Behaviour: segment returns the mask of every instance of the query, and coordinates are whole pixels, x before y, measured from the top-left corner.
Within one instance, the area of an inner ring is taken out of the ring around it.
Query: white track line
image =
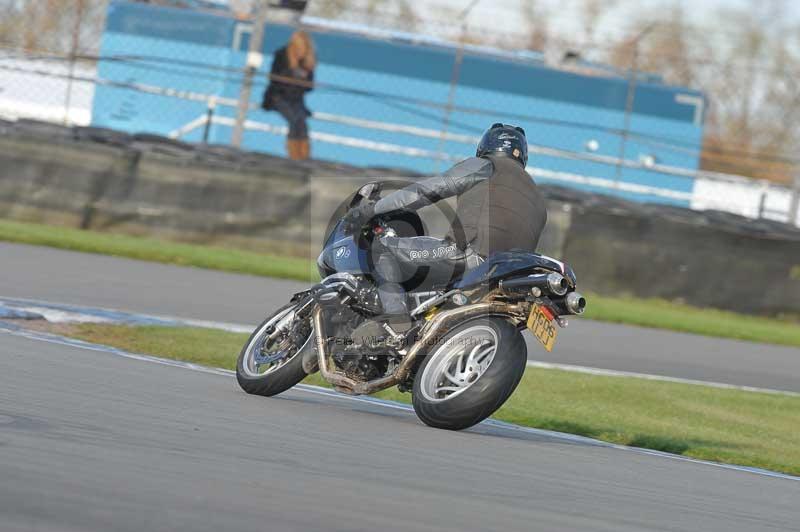
[[[239,324],[235,323],[194,319],[163,315],[145,314],[103,307],[91,307],[62,303],[23,298],[0,297],[0,305],[6,304],[12,308],[21,309],[36,309],[35,313],[44,314],[49,321],[51,317],[57,317],[59,312],[66,315],[98,316],[103,321],[109,321],[103,314],[122,315],[135,320],[148,321],[155,321],[200,328],[206,328],[238,333],[252,333],[256,325]]]
[[[527,367],[546,369],[553,369],[587,374],[599,376],[635,378],[655,381],[704,386],[723,389],[792,396],[799,397],[800,393],[788,391],[715,382],[682,378],[606,369],[573,365],[542,362],[529,360],[527,363]]]
[[[582,436],[520,426],[490,419],[481,423],[481,425],[582,444],[607,448],[730,470],[749,473],[767,477],[800,482],[800,477],[758,468],[706,461],[659,451],[609,443]],[[133,353],[107,346],[86,342],[48,333],[43,333],[20,329],[0,328],[0,334],[4,333],[29,339],[94,351],[107,353],[125,358],[227,377],[235,376],[235,372],[219,368],[212,368],[190,363],[165,359],[148,355]],[[364,396],[354,396],[344,395],[321,387],[299,384],[292,389],[345,401],[360,402],[413,413],[413,408],[408,405]]]

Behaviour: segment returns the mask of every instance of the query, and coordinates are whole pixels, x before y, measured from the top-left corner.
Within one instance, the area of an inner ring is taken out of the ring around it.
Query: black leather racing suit
[[[428,237],[381,237],[375,251],[375,268],[380,297],[386,315],[408,315],[405,292],[401,284],[410,279],[423,277],[428,285],[444,285],[467,269],[477,266],[493,252],[515,249],[534,251],[547,221],[546,203],[532,178],[516,160],[499,154],[483,158],[471,158],[457,164],[442,175],[422,180],[389,195],[375,204],[375,214],[384,214],[401,210],[413,211],[442,199],[457,196],[457,217],[447,238],[439,239]]]

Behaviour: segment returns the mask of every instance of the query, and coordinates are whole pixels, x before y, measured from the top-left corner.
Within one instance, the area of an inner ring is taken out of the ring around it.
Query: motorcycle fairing
[[[317,262],[320,273],[323,278],[336,273],[366,274],[370,272],[368,261],[368,251],[359,246],[353,235],[346,232],[341,221],[331,233]]]

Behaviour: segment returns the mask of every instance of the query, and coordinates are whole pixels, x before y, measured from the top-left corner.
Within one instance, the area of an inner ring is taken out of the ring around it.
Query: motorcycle
[[[521,250],[496,253],[441,286],[409,281],[405,286],[414,326],[408,334],[397,333],[388,323],[372,320],[382,313],[369,252],[373,240],[381,236],[424,236],[424,226],[416,213],[399,213],[375,217],[362,228],[350,228],[341,218],[330,229],[317,263],[323,281],[293,296],[289,302],[258,326],[242,349],[237,362],[237,381],[246,393],[271,397],[289,389],[316,371],[339,392],[356,395],[371,394],[394,386],[412,394],[413,408],[419,418],[429,426],[457,431],[477,424],[500,408],[516,389],[526,368],[527,348],[521,332],[527,328],[546,350],[553,350],[559,330],[567,325],[567,317],[583,314],[587,301],[576,289],[576,276],[567,264],[546,256]],[[346,208],[354,208],[363,201],[378,201],[384,191],[381,181],[365,185],[353,195]]]

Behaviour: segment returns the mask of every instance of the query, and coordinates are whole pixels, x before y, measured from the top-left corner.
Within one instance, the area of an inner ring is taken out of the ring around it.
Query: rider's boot
[[[310,143],[309,139],[303,139],[298,141],[298,155],[300,160],[308,160],[310,157]]]
[[[292,160],[302,160],[301,152],[300,141],[292,139],[287,139],[286,144],[286,149],[288,158]]]

